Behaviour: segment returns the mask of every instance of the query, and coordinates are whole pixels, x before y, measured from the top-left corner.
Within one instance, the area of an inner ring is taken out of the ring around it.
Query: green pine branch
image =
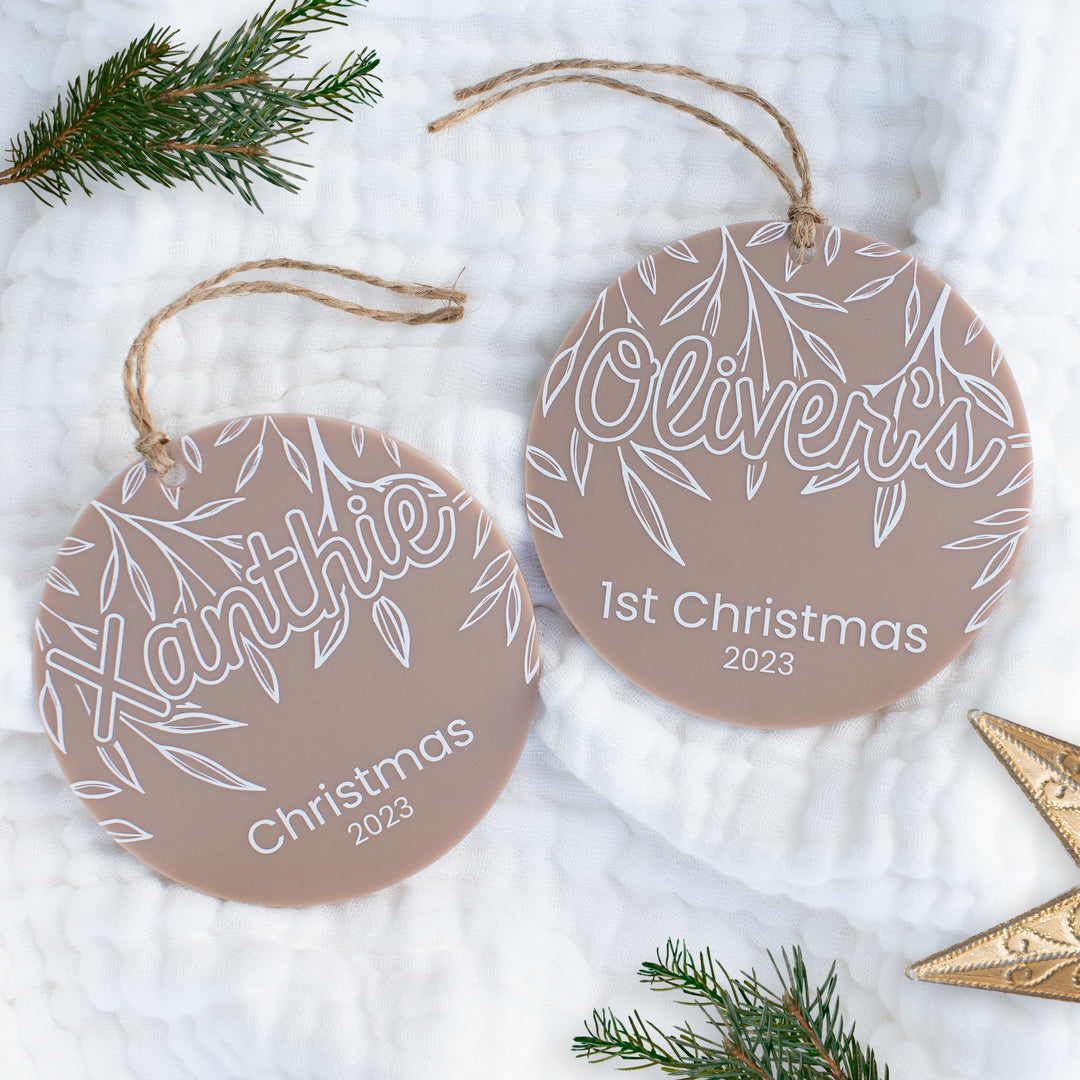
[[[752,972],[734,978],[706,952],[693,955],[682,942],[669,941],[664,952],[641,966],[638,976],[653,989],[676,992],[681,1003],[696,1007],[706,1025],[706,1032],[696,1031],[686,1022],[668,1033],[636,1012],[622,1020],[609,1010],[595,1010],[583,1036],[576,1037],[572,1046],[577,1056],[596,1062],[621,1060],[627,1070],[657,1067],[668,1075],[684,1078],[729,1078],[733,1080],[888,1080],[888,1067],[880,1072],[872,1051],[860,1045],[841,1015],[837,997],[835,964],[820,987],[812,987],[800,948],[782,952],[780,963],[768,954],[782,989],[771,989]]]
[[[76,187],[89,195],[95,182],[175,185],[183,181],[218,184],[258,207],[252,184],[258,180],[296,192],[299,163],[274,152],[281,144],[305,141],[312,122],[350,118],[355,105],[372,104],[380,94],[373,71],[379,61],[371,50],[348,54],[336,68],[325,65],[307,77],[282,73],[283,66],[306,58],[309,35],[346,23],[345,11],[366,0],[293,0],[284,7],[270,6],[225,38],[218,34],[205,48],[188,50],[178,43],[176,30],[155,28],[70,85],[53,106],[10,143],[7,168],[0,172],[0,185],[24,183],[43,201],[66,200]]]

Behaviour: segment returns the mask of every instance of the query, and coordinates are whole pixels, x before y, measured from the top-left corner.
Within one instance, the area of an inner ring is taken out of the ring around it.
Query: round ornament
[[[163,478],[142,460],[111,481],[77,520],[48,575],[36,627],[35,672],[44,724],[71,788],[112,838],[166,876],[219,897],[273,905],[307,905],[353,897],[399,881],[445,853],[477,823],[504,786],[523,749],[537,696],[538,632],[520,569],[492,520],[452,476],[406,444],[358,425],[312,416],[248,416],[203,428],[168,444],[176,462]],[[153,433],[139,442],[162,451]]]
[[[1031,452],[1023,406],[1000,350],[980,320],[946,283],[907,254],[849,230],[816,226],[816,258],[801,264],[793,257],[789,222],[759,222],[715,229],[651,254],[606,289],[572,329],[546,375],[531,422],[526,473],[528,513],[541,562],[559,601],[582,634],[620,671],[654,694],[700,715],[754,726],[789,727],[837,721],[878,708],[913,689],[947,664],[985,623],[1008,584],[1030,512]]]

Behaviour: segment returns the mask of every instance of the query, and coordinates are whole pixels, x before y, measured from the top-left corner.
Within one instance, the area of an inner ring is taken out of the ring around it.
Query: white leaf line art
[[[921,316],[921,295],[916,281],[914,280],[905,307],[905,345],[908,345],[919,323]]]
[[[995,534],[978,534],[967,537],[942,545],[943,549],[960,551],[981,549],[995,544],[1007,538],[1008,534],[993,533]]]
[[[80,595],[79,591],[69,577],[56,566],[52,566],[46,576],[46,581],[49,586],[59,592],[76,597]]]
[[[521,592],[515,575],[510,579],[505,610],[506,638],[506,646],[510,646],[516,635],[519,627],[522,608]]]
[[[313,491],[310,468],[305,457],[297,445],[279,432],[286,457],[289,464],[309,492]]]
[[[1030,509],[1019,507],[1000,510],[986,517],[975,520],[975,524],[990,526],[1005,526],[1014,525],[1027,520],[1030,516]]]
[[[631,308],[624,289],[622,277],[616,281],[623,304],[626,316],[627,326],[634,327],[643,328],[643,325]]]
[[[792,250],[790,247],[785,254],[785,267],[784,269],[785,283],[790,282],[795,275],[801,268],[802,264],[794,259]]]
[[[531,683],[538,673],[540,665],[540,658],[537,623],[534,616],[531,620],[526,642],[524,661],[524,673],[526,685]]]
[[[971,587],[972,591],[981,587],[997,577],[1004,569],[1015,553],[1018,545],[1025,530],[1020,530],[1009,537],[992,555],[984,567],[979,577]]]
[[[1030,432],[1023,433],[1016,433],[1009,436],[1010,445],[1015,448],[1029,448],[1032,446]]]
[[[682,316],[703,299],[713,284],[715,275],[710,275],[687,290],[672,304],[660,322],[661,327]]]
[[[824,471],[813,475],[802,489],[800,494],[812,494],[837,488],[849,482],[861,473],[861,467],[859,461],[853,461],[841,470]]]
[[[630,506],[646,534],[663,552],[680,565],[686,564],[674,544],[659,504],[646,484],[626,463],[620,446],[617,451],[621,466],[624,486]]]
[[[555,480],[566,482],[567,478],[565,471],[558,461],[550,454],[539,447],[529,444],[526,449],[526,458],[529,464],[539,472],[548,477]]]
[[[846,382],[846,374],[839,360],[831,346],[820,335],[804,329],[802,333],[804,340],[814,354],[831,370],[837,375],[842,382]]]
[[[408,621],[399,606],[387,596],[381,596],[372,606],[372,619],[383,640],[393,655],[405,668],[409,668],[410,662],[411,636]]]
[[[97,745],[98,753],[106,767],[126,786],[144,794],[145,790],[138,778],[127,754],[119,740],[114,740],[111,745],[112,754],[110,748],[102,744]]]
[[[203,462],[201,453],[197,445],[189,435],[184,435],[181,439],[181,448],[188,463],[196,473],[202,473]]]
[[[889,245],[882,242],[874,242],[856,250],[856,254],[863,257],[882,258],[900,254],[899,250]]]
[[[759,490],[765,477],[768,464],[767,459],[760,462],[751,462],[746,465],[746,497],[748,502],[752,500]]]
[[[99,592],[100,610],[101,614],[107,611],[112,602],[118,581],[119,569],[119,558],[117,548],[114,546],[103,570]]]
[[[1030,483],[1033,477],[1033,462],[1029,461],[1023,465],[1017,473],[1012,478],[1001,490],[997,492],[998,497],[1006,495]]]
[[[362,457],[365,439],[365,432],[364,428],[358,425],[352,425],[351,430],[351,441],[357,458]]]
[[[526,505],[528,519],[535,527],[559,539],[563,538],[563,534],[559,525],[553,509],[543,498],[530,494],[526,494]]]
[[[252,478],[256,474],[264,452],[264,444],[261,439],[247,455],[239,471],[234,489],[237,494]]]
[[[990,370],[991,376],[996,375],[998,368],[1004,357],[1001,347],[995,342],[991,353]]]
[[[343,584],[339,597],[341,609],[341,614],[332,624],[324,643],[321,639],[321,627],[316,629],[314,637],[314,669],[319,669],[329,658],[345,639],[348,632],[350,620],[350,607],[347,596],[347,587]]]
[[[143,726],[170,733],[183,735],[211,733],[224,730],[248,726],[245,722],[214,714],[197,711],[180,711],[164,720],[158,721],[138,720]],[[125,713],[125,719],[132,720]]]
[[[1010,582],[1006,581],[987,598],[972,615],[965,628],[965,633],[969,633],[979,629],[987,623],[997,602],[1008,587]]]
[[[68,536],[58,551],[57,555],[74,555],[90,549],[94,547],[93,542],[88,541],[72,536]]]
[[[486,511],[481,511],[477,521],[474,549],[472,557],[474,560],[478,558],[490,535],[492,527],[492,523],[490,518]]]
[[[585,488],[594,450],[593,443],[589,439],[584,440],[586,449],[583,462],[581,458],[581,430],[575,427],[571,435],[570,444],[570,463],[573,476],[581,496],[585,495]]]
[[[840,304],[828,298],[815,293],[803,292],[799,293],[781,292],[780,295],[801,305],[807,307],[846,313],[846,309]]]
[[[891,275],[871,280],[865,283],[846,297],[845,304],[867,299],[879,294],[891,285],[897,275]]]
[[[982,317],[975,316],[972,320],[967,329],[964,342],[965,345],[970,344],[984,328],[984,323]]]
[[[785,222],[770,222],[758,228],[746,243],[745,247],[757,247],[775,241],[785,236],[789,228],[789,224]]]
[[[156,608],[153,593],[147,577],[140,564],[128,554],[126,564],[129,580],[135,593],[150,619],[154,620],[156,616]]]
[[[655,296],[657,289],[657,274],[654,256],[650,255],[638,263],[637,270],[639,276],[646,287],[651,294]]]
[[[162,744],[155,744],[159,752],[177,768],[196,779],[215,786],[231,790],[244,791],[264,791],[265,788],[243,778],[212,758],[190,749]]]
[[[643,446],[631,440],[630,445],[644,464],[655,473],[700,497],[707,501],[711,501],[709,496],[687,468],[671,454],[654,447]]]
[[[841,244],[841,232],[838,226],[832,226],[827,236],[824,248],[824,254],[826,265],[831,266],[836,257],[839,252]]]
[[[471,611],[459,628],[459,632],[468,628],[477,622],[493,608],[507,587],[507,582],[505,582],[484,596]]]
[[[664,246],[663,251],[671,257],[679,261],[683,261],[696,264],[698,260],[686,243],[685,241],[681,240]]]
[[[493,583],[502,573],[511,561],[512,557],[510,550],[505,550],[490,561],[481,574],[469,593],[475,593]]]
[[[233,420],[226,424],[218,436],[213,445],[217,447],[224,445],[232,441],[244,432],[251,422],[251,417],[246,417]]]
[[[249,638],[243,634],[239,634],[239,639],[253,673],[260,684],[269,697],[277,704],[280,697],[280,691],[276,671],[262,650]]]
[[[45,677],[42,689],[39,695],[39,710],[45,730],[50,739],[59,751],[66,755],[63,710],[62,704],[51,677],[51,672],[47,671]]]
[[[108,798],[121,793],[122,789],[115,785],[106,781],[92,780],[73,782],[70,787],[74,794],[85,800],[95,800]]]
[[[545,377],[542,394],[542,407],[545,415],[553,402],[570,378],[577,353],[577,346],[572,346],[560,352],[552,363]]]
[[[181,485],[169,485],[159,481],[159,489],[162,493],[168,502],[172,505],[174,509],[179,510],[179,506],[182,489]]]
[[[233,497],[210,501],[193,510],[182,519],[183,523],[188,523],[207,519],[220,513],[234,505],[245,501],[245,497]]]
[[[119,843],[131,843],[153,839],[153,834],[144,829],[127,819],[121,818],[115,818],[100,822],[102,829],[115,841]]]
[[[879,548],[898,525],[905,509],[907,493],[905,481],[900,480],[891,484],[879,485],[875,497],[874,526],[874,548]]]
[[[400,458],[400,451],[397,442],[388,436],[382,436],[382,443],[387,453],[394,462],[396,466],[400,467],[401,463]]]
[[[121,495],[121,503],[126,504],[139,490],[147,476],[147,466],[145,461],[140,461],[128,469],[123,481]]]
[[[1013,414],[1007,399],[1000,389],[981,377],[956,371],[956,377],[978,407],[992,416],[1011,427],[1013,423]]]

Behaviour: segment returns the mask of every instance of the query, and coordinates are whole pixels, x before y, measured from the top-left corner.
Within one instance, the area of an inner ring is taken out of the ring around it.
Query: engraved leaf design
[[[507,647],[511,644],[519,628],[522,606],[520,589],[517,582],[516,577],[510,579],[505,609],[506,639]]]
[[[400,467],[400,451],[397,442],[388,436],[382,436],[382,443],[387,453],[394,462],[396,466]]]
[[[993,533],[995,534],[980,534],[967,537],[943,545],[943,549],[960,551],[967,550],[975,550],[993,545],[1005,538],[1007,534]]]
[[[220,513],[232,506],[245,501],[245,497],[231,497],[208,502],[193,510],[182,520],[186,522],[192,522],[207,519]]]
[[[537,528],[557,538],[564,538],[552,507],[544,499],[527,493],[526,498],[527,515],[531,524]]]
[[[243,778],[212,758],[189,749],[161,744],[155,744],[158,751],[177,768],[200,781],[231,790],[244,791],[264,791],[265,788]]]
[[[510,550],[505,550],[490,561],[469,593],[474,593],[491,584],[499,577],[512,558]]]
[[[790,282],[801,267],[801,263],[797,262],[793,257],[792,249],[790,247],[785,255],[785,282]]]
[[[409,668],[411,641],[410,630],[406,617],[398,605],[387,597],[383,596],[376,601],[372,608],[372,617],[375,625],[390,651],[405,668]]]
[[[906,505],[906,482],[901,480],[891,484],[878,486],[875,499],[874,526],[874,540],[875,548],[879,548],[899,523]]]
[[[785,297],[803,306],[846,313],[846,309],[837,302],[818,294],[806,292],[798,292],[796,293],[781,293]]]
[[[179,509],[179,505],[182,487],[178,485],[165,484],[162,480],[159,485],[161,492],[174,509]]]
[[[279,702],[280,694],[278,678],[275,669],[259,646],[246,636],[240,633],[240,642],[253,673],[267,694],[275,703]]]
[[[645,465],[659,475],[707,501],[712,501],[700,484],[684,465],[672,455],[657,448],[643,446],[631,440],[631,446]]]
[[[673,303],[659,323],[662,326],[680,317],[690,310],[706,296],[715,279],[710,275],[687,290]]]
[[[58,551],[57,555],[74,555],[90,549],[95,546],[93,543],[73,536],[68,536]]]
[[[79,590],[65,573],[55,566],[52,566],[48,572],[46,578],[47,584],[56,590],[62,593],[73,596],[80,596]]]
[[[746,247],[757,247],[775,241],[781,238],[787,233],[789,226],[787,222],[771,222],[758,228],[746,243]]]
[[[870,298],[882,292],[893,282],[895,275],[869,280],[845,298],[846,303],[856,302]]]
[[[965,628],[965,634],[979,629],[988,622],[994,607],[1011,582],[1007,581],[997,588],[979,607],[970,618]]]
[[[132,764],[119,740],[114,740],[110,747],[103,745],[97,745],[98,753],[106,767],[124,784],[141,793],[146,793],[135,772]]]
[[[543,416],[547,416],[551,405],[569,380],[574,368],[577,352],[576,346],[571,346],[559,353],[549,368],[544,381],[541,402]]]
[[[463,631],[484,617],[494,606],[502,594],[505,587],[505,583],[484,596],[472,610],[459,628],[459,631]]]
[[[1022,531],[1009,537],[994,553],[988,561],[976,582],[971,586],[972,590],[978,589],[998,576],[1005,568],[1014,555],[1023,532]]]
[[[239,471],[234,491],[237,493],[250,481],[257,471],[264,452],[264,445],[261,441],[248,453]]]
[[[864,257],[881,258],[899,254],[898,250],[890,245],[880,242],[875,242],[856,250],[856,254]]]
[[[178,712],[162,721],[138,721],[144,726],[171,733],[188,734],[200,734],[247,726],[244,722],[214,714],[197,711]]]
[[[121,793],[121,788],[109,782],[96,780],[88,780],[71,783],[70,788],[81,799],[94,800],[108,798]]]
[[[1030,509],[1017,507],[998,511],[991,515],[976,520],[975,524],[991,526],[1006,526],[1018,524],[1028,519],[1030,513]]]
[[[565,471],[558,461],[546,451],[536,446],[529,444],[526,450],[527,461],[539,472],[552,479],[565,482],[567,478]]]
[[[636,473],[627,465],[620,450],[619,454],[624,485],[630,506],[642,527],[651,540],[666,554],[680,565],[686,565],[674,544],[659,504],[648,487]]]
[[[752,500],[760,488],[765,477],[768,464],[768,460],[748,463],[746,470],[746,496],[748,502]]]
[[[984,327],[984,320],[980,317],[976,315],[970,323],[965,335],[965,345],[970,344],[978,335]]]
[[[807,344],[817,357],[831,370],[837,375],[842,382],[846,382],[846,375],[842,366],[831,346],[821,337],[813,332],[804,330],[803,337]]]
[[[216,447],[224,445],[232,441],[244,432],[252,421],[250,417],[236,419],[226,424],[215,441],[214,446]]]
[[[122,504],[128,503],[141,487],[147,476],[147,466],[145,461],[140,461],[128,469],[122,485],[121,500]]]
[[[352,425],[351,432],[351,439],[353,447],[357,457],[361,457],[363,451],[365,438],[365,429],[358,425]]]
[[[290,465],[310,493],[313,489],[310,468],[304,455],[298,446],[287,437],[281,436],[285,455]]]
[[[588,474],[591,464],[594,448],[592,443],[589,439],[582,440],[580,431],[576,426],[572,433],[570,443],[570,463],[575,482],[581,495],[584,496]],[[585,445],[584,459],[582,461],[581,446],[583,440]]]
[[[153,593],[147,577],[140,564],[133,558],[128,556],[126,561],[129,580],[136,595],[152,621],[156,616],[156,608]]]
[[[316,629],[314,637],[314,669],[319,669],[329,658],[345,639],[349,628],[350,616],[350,607],[347,596],[347,586],[343,585],[340,595],[341,615],[334,621],[324,643],[321,639],[321,628]]]
[[[663,251],[676,260],[683,261],[690,263],[697,263],[698,259],[689,248],[685,241],[681,240],[674,243],[664,246]]]
[[[201,452],[192,438],[188,435],[184,435],[181,439],[181,447],[188,464],[198,473],[202,473],[203,462]]]
[[[490,536],[492,525],[490,517],[485,511],[481,511],[477,523],[473,557],[474,561],[478,557]]]
[[[1033,463],[1029,461],[1024,465],[1021,468],[1005,486],[996,494],[999,496],[1003,496],[1012,492],[1030,483],[1033,477]]]
[[[714,338],[718,330],[722,306],[720,293],[716,292],[709,301],[703,318],[702,331],[707,333]]]
[[[982,410],[1011,427],[1013,423],[1013,414],[1009,403],[1003,392],[987,380],[971,374],[956,373],[960,384],[971,396],[974,401]]]
[[[1001,346],[995,343],[991,352],[990,369],[991,376],[995,375],[1001,362],[1004,358]]]
[[[914,281],[905,306],[905,345],[909,343],[919,323],[921,316],[921,296],[917,285]]]
[[[39,709],[44,727],[52,742],[61,753],[66,754],[63,713],[62,703],[56,690],[50,672],[46,671],[43,688],[39,695]]]
[[[107,561],[103,571],[99,592],[100,610],[103,613],[108,609],[114,596],[118,580],[119,570],[119,559],[117,549],[114,547]]]
[[[800,494],[812,494],[840,487],[855,478],[861,472],[861,467],[858,461],[850,462],[843,470],[831,470],[813,475],[802,489]]]
[[[827,267],[831,265],[839,252],[841,243],[841,232],[838,226],[833,226],[828,233],[824,247],[824,255]]]
[[[655,260],[653,256],[649,255],[638,264],[637,268],[638,274],[648,290],[651,294],[655,295],[657,290],[657,274]]]
[[[121,818],[115,818],[103,821],[99,824],[111,838],[119,843],[131,843],[151,839],[154,835],[127,819]]]
[[[524,673],[526,684],[530,683],[539,671],[540,659],[537,622],[534,616],[531,620],[526,642],[524,664]]]

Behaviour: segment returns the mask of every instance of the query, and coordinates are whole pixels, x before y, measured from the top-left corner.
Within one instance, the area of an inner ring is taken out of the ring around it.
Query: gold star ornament
[[[1039,907],[914,964],[907,969],[909,977],[921,980],[1080,1002],[1080,887]],[[972,709],[967,718],[1057,834],[1074,859],[1080,864],[1080,747],[986,713]]]

